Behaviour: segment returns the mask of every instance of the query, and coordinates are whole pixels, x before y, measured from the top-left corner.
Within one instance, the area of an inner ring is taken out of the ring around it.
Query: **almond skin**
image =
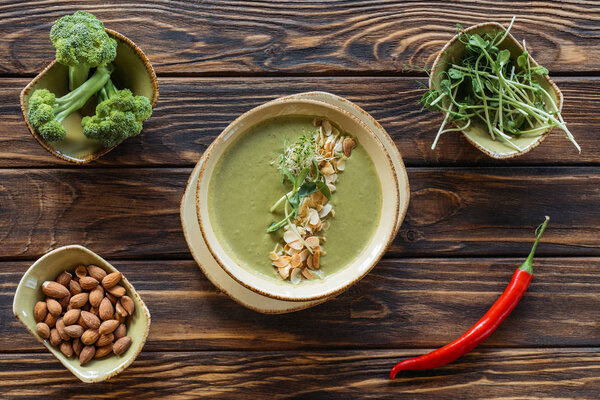
[[[124,336],[116,341],[113,345],[113,351],[116,355],[120,355],[124,353],[128,349],[131,344],[132,340],[129,336]]]
[[[112,333],[109,334],[100,336],[96,343],[96,346],[101,347],[110,344],[114,341],[114,334]]]
[[[81,310],[77,309],[73,309],[66,312],[63,317],[63,321],[65,325],[70,325],[75,324],[78,320],[79,319]]]
[[[75,272],[76,276],[80,279],[86,276],[87,276],[87,268],[83,265],[79,265],[75,270]]]
[[[90,303],[92,307],[98,308],[99,307],[101,302],[104,297],[104,291],[102,287],[103,286],[97,286],[90,292],[89,297],[89,303]]]
[[[113,333],[114,333],[115,340],[117,340],[125,336],[126,336],[126,327],[122,322],[118,327]]]
[[[59,318],[56,322],[56,328],[61,338],[61,339],[65,341],[70,339],[69,335],[65,332],[65,325],[62,318]]]
[[[43,322],[51,328],[54,327],[57,321],[57,317],[53,316],[52,314],[48,313],[45,318]]]
[[[121,301],[118,301],[115,305],[115,311],[116,315],[123,317],[127,317],[128,314],[125,308],[122,306]]]
[[[42,285],[42,290],[45,295],[50,297],[59,299],[70,295],[69,290],[64,286],[54,281],[45,281]]]
[[[35,329],[39,336],[45,339],[48,339],[50,335],[50,329],[48,325],[43,322],[38,322],[35,328]]]
[[[47,305],[47,303],[43,301],[38,301],[34,307],[34,318],[36,322],[42,322],[45,318],[48,312]]]
[[[111,344],[109,344],[104,346],[96,348],[95,358],[101,358],[113,352],[113,345]]]
[[[80,308],[84,306],[88,301],[89,297],[89,294],[85,292],[76,295],[72,297],[71,296],[70,302],[69,304],[74,308]]]
[[[52,345],[54,346],[58,346],[62,341],[57,329],[55,328],[53,328],[52,330],[51,328],[49,340]]]
[[[75,354],[79,356],[83,347],[83,345],[80,339],[78,338],[77,338],[73,340],[72,347]]]
[[[117,313],[115,313],[114,319],[115,319],[121,324],[125,323],[126,317],[124,317]]]
[[[103,279],[107,274],[105,270],[95,265],[89,265],[87,268],[88,274],[99,282],[101,282]]]
[[[102,286],[106,289],[112,288],[114,286],[121,280],[122,276],[120,272],[114,272],[105,276],[102,280]]]
[[[100,283],[94,278],[89,276],[85,276],[87,277],[80,278],[79,284],[83,290],[91,290],[95,288]]]
[[[105,335],[113,332],[119,325],[119,321],[112,319],[114,320],[107,320],[102,323],[98,331],[101,335]]]
[[[90,312],[85,311],[81,311],[81,316],[85,325],[90,329],[97,329],[99,328],[101,323],[99,318],[95,315]]]
[[[69,272],[65,271],[63,271],[56,279],[55,281],[60,284],[66,287],[67,288],[69,288],[69,284],[72,278],[72,276]]]
[[[107,289],[106,289],[110,294],[118,298],[119,298],[126,294],[126,290],[123,286],[119,285],[116,285],[112,287]]]
[[[73,350],[72,346],[70,342],[62,342],[60,345],[60,350],[65,356],[70,357],[73,355]]]
[[[103,320],[108,320],[113,318],[114,314],[114,309],[112,304],[108,298],[104,298],[101,303],[99,307],[99,317]]]
[[[71,280],[69,284],[70,291],[73,296],[82,292],[82,288],[81,287],[77,281]]]
[[[80,337],[81,341],[84,345],[92,345],[97,341],[100,336],[100,335],[98,331],[99,330],[89,329],[82,334],[81,339]]]
[[[46,303],[48,310],[53,316],[58,317],[62,312],[62,307],[59,302],[53,299],[47,299]]]
[[[132,315],[134,311],[135,307],[135,304],[133,300],[128,296],[125,295],[120,298],[121,305],[125,308],[126,312],[127,310],[128,315]]]
[[[96,351],[94,346],[85,346],[81,351],[79,357],[80,365],[84,365],[88,363],[89,361],[93,359]]]
[[[66,326],[64,329],[65,333],[71,338],[77,338],[81,337],[84,332],[84,328],[79,325],[69,325],[71,326]]]

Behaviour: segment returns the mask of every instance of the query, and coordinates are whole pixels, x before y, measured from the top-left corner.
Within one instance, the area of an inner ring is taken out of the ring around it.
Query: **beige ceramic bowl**
[[[50,345],[49,341],[40,337],[35,330],[36,323],[33,316],[33,310],[36,302],[44,298],[41,288],[43,281],[53,280],[64,270],[73,271],[78,264],[93,264],[99,266],[109,273],[117,271],[113,266],[95,253],[84,247],[76,245],[71,245],[56,249],[46,254],[39,259],[26,271],[17,288],[13,303],[13,312],[16,317],[38,341],[44,345],[66,368],[82,381],[88,383],[99,382],[110,378],[120,373],[133,362],[144,346],[149,330],[151,320],[149,311],[135,289],[124,276],[121,281],[127,291],[127,295],[132,298],[135,304],[134,314],[128,318],[127,335],[132,338],[132,343],[126,352],[119,356],[112,355],[98,360],[94,359],[84,366],[80,366],[77,357],[68,358],[56,347]]]
[[[551,129],[544,132],[541,136],[516,138],[512,141],[524,151],[519,151],[498,140],[493,140],[484,126],[471,124],[469,128],[461,132],[470,143],[488,156],[498,159],[510,158],[524,154],[530,151],[542,142],[549,133]],[[465,53],[465,47],[458,39],[457,34],[443,48],[435,60],[431,70],[430,89],[439,89],[439,85],[442,79],[441,73],[449,68],[450,64],[460,61]],[[558,87],[547,75],[538,79],[539,84],[550,94],[560,110],[562,110],[563,100],[562,94]],[[494,34],[500,31],[505,32],[505,27],[498,23],[484,23],[467,28],[464,32],[483,35],[487,33]],[[510,51],[513,59],[522,54],[523,48],[519,42],[509,33],[499,47]],[[530,56],[530,61],[533,66],[539,65]]]
[[[58,142],[47,142],[37,133],[29,123],[27,118],[29,97],[35,90],[44,88],[48,89],[60,97],[68,92],[68,68],[54,60],[22,90],[20,97],[21,109],[28,128],[37,141],[49,152],[59,158],[77,164],[84,164],[92,161],[109,152],[118,145],[106,149],[97,141],[89,139],[82,134],[81,120],[83,116],[95,114],[96,100],[90,100],[86,106],[70,115],[63,123],[67,133],[66,139]],[[142,95],[149,98],[153,108],[156,104],[159,94],[157,78],[151,64],[142,50],[126,37],[117,32],[107,29],[107,33],[118,42],[117,55],[112,64],[117,67],[110,77],[118,88],[128,87],[134,95]]]
[[[262,295],[286,301],[310,301],[328,297],[342,292],[365,276],[380,259],[393,239],[399,210],[399,199],[397,175],[389,155],[378,138],[358,118],[330,104],[305,99],[283,98],[260,106],[242,115],[228,126],[211,145],[206,151],[198,182],[197,197],[197,211],[200,228],[209,250],[219,265],[234,279],[247,288]],[[327,118],[358,139],[358,144],[365,149],[373,161],[382,186],[382,209],[377,230],[364,251],[347,266],[321,280],[304,281],[297,286],[286,281],[269,278],[242,267],[224,249],[214,233],[208,213],[207,201],[209,183],[216,164],[233,141],[252,127],[266,119],[287,115],[307,115]]]

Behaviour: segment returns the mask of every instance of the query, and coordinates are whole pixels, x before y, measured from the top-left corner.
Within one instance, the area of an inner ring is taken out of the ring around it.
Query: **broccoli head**
[[[91,14],[83,11],[77,11],[72,15],[64,16],[55,22],[51,29],[50,38],[56,50],[56,58],[58,62],[69,67],[69,87],[72,91],[85,82],[88,76],[90,68],[105,65],[113,61],[116,56],[117,42],[108,36],[101,21]]]
[[[112,69],[108,67],[100,67],[96,71],[90,78],[75,90],[57,99],[55,94],[46,89],[39,89],[35,90],[29,99],[27,119],[38,134],[47,141],[52,142],[62,140],[67,135],[62,123],[69,115],[84,106],[86,102],[104,86],[109,79]]]
[[[111,147],[130,137],[138,135],[142,129],[142,122],[150,117],[152,113],[152,108],[149,99],[144,96],[134,96],[129,89],[118,90],[114,85],[110,79],[98,94],[99,103],[96,108],[96,115],[82,118],[83,134],[89,138],[98,140],[106,147]]]

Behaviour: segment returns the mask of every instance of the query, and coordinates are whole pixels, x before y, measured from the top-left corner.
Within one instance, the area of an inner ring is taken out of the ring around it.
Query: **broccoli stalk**
[[[74,90],[86,81],[91,68],[105,65],[113,61],[116,56],[117,42],[108,36],[101,21],[91,14],[83,11],[78,11],[71,15],[65,16],[56,21],[51,28],[50,38],[56,50],[56,58],[58,62],[69,67],[69,89]]]
[[[104,87],[98,93],[98,104],[96,108],[96,114],[93,116],[87,116],[82,119],[83,132],[86,137],[100,141],[106,147],[111,147],[130,137],[138,135],[142,129],[142,122],[150,117],[152,113],[152,107],[148,98],[144,96],[134,96],[129,89],[118,90],[113,83],[112,80],[108,80]]]
[[[64,96],[57,98],[53,93],[46,89],[39,89],[34,91],[28,102],[29,108],[27,117],[29,122],[42,138],[50,142],[62,140],[67,135],[62,123],[70,114],[83,107],[92,96],[102,89],[109,79],[112,72],[112,67],[104,66],[97,68],[95,72],[90,78],[77,88]]]

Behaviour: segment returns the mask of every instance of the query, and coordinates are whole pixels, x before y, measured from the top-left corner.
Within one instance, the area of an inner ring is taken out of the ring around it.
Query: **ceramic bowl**
[[[461,131],[465,138],[474,146],[484,153],[493,158],[500,159],[510,158],[524,154],[530,151],[542,142],[547,136],[551,129],[545,130],[541,136],[516,138],[512,141],[524,151],[519,151],[498,140],[493,140],[484,126],[471,124],[469,128]],[[448,69],[452,62],[458,62],[465,55],[465,47],[458,39],[457,34],[443,48],[435,60],[431,70],[430,89],[438,89],[443,77],[441,73]],[[560,110],[562,110],[563,95],[556,85],[547,75],[537,79],[540,85],[550,94]],[[505,27],[498,23],[484,23],[467,28],[464,32],[482,35],[488,33],[493,34],[506,31]],[[524,50],[522,45],[509,33],[499,47],[510,51],[513,59],[517,58]],[[538,66],[535,60],[530,56],[531,65]]]
[[[197,196],[197,215],[202,234],[209,250],[219,265],[234,279],[244,286],[264,296],[289,301],[308,301],[320,299],[340,293],[358,281],[368,273],[382,256],[393,239],[399,211],[399,199],[397,175],[389,155],[376,135],[357,118],[335,106],[325,103],[306,99],[282,98],[262,105],[242,115],[228,126],[215,140],[207,150],[198,181]],[[287,115],[306,115],[322,117],[334,122],[344,131],[351,133],[372,159],[381,183],[382,193],[382,208],[377,229],[364,251],[348,265],[323,279],[304,281],[298,285],[260,275],[238,264],[219,242],[213,230],[208,212],[207,202],[209,185],[215,166],[228,148],[236,139],[258,123],[274,117]]]
[[[44,345],[66,368],[82,381],[90,383],[103,381],[112,377],[121,372],[133,362],[144,346],[149,330],[151,320],[149,311],[135,289],[127,279],[123,276],[121,283],[127,290],[127,295],[132,298],[135,304],[134,314],[128,318],[127,335],[132,338],[132,343],[126,352],[118,357],[113,355],[102,359],[95,359],[83,366],[79,365],[78,357],[67,358],[57,347],[52,346],[49,341],[40,337],[35,330],[36,323],[33,316],[33,310],[36,302],[45,298],[41,290],[42,282],[49,280],[54,280],[59,273],[65,270],[72,271],[79,264],[93,264],[99,266],[109,273],[118,271],[113,266],[95,253],[84,247],[76,245],[71,245],[56,249],[46,254],[39,259],[26,271],[17,288],[13,303],[13,312],[16,317],[38,341]]]
[[[118,145],[107,148],[102,146],[99,142],[87,138],[82,134],[81,120],[83,116],[95,114],[96,103],[95,96],[81,109],[73,113],[63,122],[67,135],[64,140],[56,142],[47,142],[37,133],[29,123],[27,117],[29,96],[37,89],[47,88],[59,97],[68,92],[68,68],[54,60],[21,91],[20,100],[22,113],[28,128],[35,139],[49,152],[59,158],[77,164],[84,164],[92,161],[109,152]],[[107,33],[118,42],[117,55],[113,63],[116,68],[110,77],[118,88],[128,87],[134,95],[143,95],[149,98],[153,108],[157,102],[159,93],[156,75],[150,63],[142,50],[126,37],[117,32],[107,29]]]

